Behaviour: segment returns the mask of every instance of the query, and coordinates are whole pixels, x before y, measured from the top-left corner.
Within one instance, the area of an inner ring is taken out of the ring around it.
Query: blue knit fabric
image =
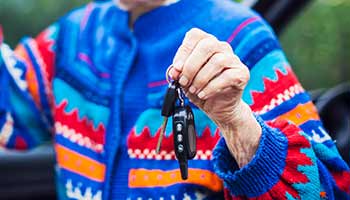
[[[207,13],[211,9],[229,9],[236,10],[234,5],[224,1],[214,6],[214,2],[210,1],[202,2],[192,2],[187,0],[183,0],[179,2],[171,5],[158,8],[139,17],[136,21],[133,28],[133,32],[124,35],[125,38],[134,38],[137,44],[137,53],[132,58],[130,54],[123,55],[125,60],[134,59],[131,66],[125,66],[125,68],[130,68],[125,84],[121,98],[123,99],[122,112],[122,127],[120,143],[118,147],[111,179],[111,199],[125,199],[128,191],[127,182],[128,175],[125,172],[129,170],[130,166],[121,163],[128,158],[127,151],[124,147],[126,134],[130,132],[137,116],[146,109],[145,102],[150,106],[155,108],[159,108],[163,100],[162,96],[155,98],[149,95],[145,98],[146,86],[148,80],[159,81],[164,79],[164,73],[155,73],[155,70],[164,71],[170,65],[172,58],[181,42],[186,31],[192,28],[197,27],[213,33],[222,40],[227,39],[231,31],[231,26],[223,26],[219,29],[210,28],[214,24],[202,24],[202,19],[207,17]],[[214,16],[220,19],[214,19],[214,22],[225,23],[226,18],[232,20],[232,26],[245,18],[250,16],[250,12],[244,9],[239,12],[232,12],[231,16],[222,15]],[[125,25],[128,19],[123,11],[118,10],[115,17],[119,19],[119,24]],[[148,93],[165,93],[164,87],[148,88]],[[116,149],[116,145],[112,143],[106,143]],[[153,191],[154,195],[149,196],[156,196],[157,191]],[[179,187],[174,187],[173,190],[179,190]],[[111,135],[116,134],[115,130]],[[170,194],[172,189],[168,189]],[[134,198],[138,197],[136,193]],[[156,24],[153,22],[157,19]],[[221,27],[218,23],[217,27]],[[148,189],[147,193],[151,193]],[[181,15],[177,14],[181,12]]]
[[[0,64],[0,145],[7,148],[29,149],[48,139],[53,131],[57,161],[57,185],[59,199],[224,199],[261,198],[292,199],[348,198],[350,175],[348,167],[339,155],[333,142],[323,128],[309,97],[297,80],[271,28],[254,12],[229,0],[181,0],[173,4],[157,8],[139,17],[130,30],[128,13],[116,7],[113,2],[94,2],[70,12],[34,39],[26,38],[20,44],[15,54],[5,45],[1,45]],[[251,78],[242,97],[255,113],[263,131],[259,147],[251,162],[239,169],[216,125],[200,110],[192,105],[195,113],[198,150],[196,159],[189,161],[189,179],[184,183],[179,176],[178,163],[174,155],[170,120],[167,127],[161,154],[155,154],[155,147],[162,120],[160,111],[166,89],[165,72],[170,64],[187,31],[195,27],[203,30],[230,44],[235,53],[250,70]]]
[[[288,146],[286,137],[278,131],[268,127],[260,117],[256,117],[262,128],[262,135],[259,146],[256,152],[256,154],[249,163],[241,169],[239,169],[227,147],[224,139],[220,140],[213,154],[214,158],[213,160],[216,173],[224,180],[227,187],[236,195],[246,195],[249,197],[254,197],[262,195],[270,189],[281,178],[279,177],[283,170],[285,165],[285,158]]]

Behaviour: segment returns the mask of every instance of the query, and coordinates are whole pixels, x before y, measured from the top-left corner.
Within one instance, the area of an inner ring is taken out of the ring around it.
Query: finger
[[[192,52],[195,47],[198,43],[198,42],[204,38],[209,36],[209,34],[197,28],[193,28],[187,32],[183,41],[176,53],[173,60],[173,65],[178,71],[182,71],[183,66],[188,57]]]
[[[211,36],[205,38],[200,41],[199,42],[195,48],[189,56],[187,60],[186,60],[182,70],[182,75],[181,75],[179,83],[183,86],[185,87],[190,84],[198,72],[210,58],[210,57],[221,50],[219,44],[219,42],[215,37]]]
[[[173,80],[177,80],[181,72],[180,72],[173,67],[169,70],[169,75]]]
[[[223,53],[215,53],[209,60],[199,71],[193,80],[192,83],[189,88],[189,92],[193,94],[195,94],[207,85],[210,80],[211,80],[222,72],[226,67],[231,66],[232,66],[232,56],[227,55]]]
[[[214,95],[219,93],[228,88],[232,88],[232,92],[237,91],[241,92],[242,91],[249,80],[250,76],[249,71],[247,67],[240,67],[236,68],[230,68],[224,71],[218,76],[209,82],[206,87],[205,87],[198,93],[198,97],[203,100],[205,100],[213,96]]]

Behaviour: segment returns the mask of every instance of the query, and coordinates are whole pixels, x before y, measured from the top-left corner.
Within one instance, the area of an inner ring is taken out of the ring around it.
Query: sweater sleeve
[[[243,95],[243,100],[249,104],[262,128],[262,135],[260,143],[255,155],[247,165],[240,169],[231,155],[224,140],[219,141],[213,154],[213,160],[215,171],[224,181],[226,199],[341,199],[350,199],[350,175],[349,168],[339,155],[335,145],[323,127],[314,105],[298,81],[289,64],[271,28],[259,17],[254,16],[241,23],[228,40],[236,53],[251,72],[251,79]]]
[[[50,139],[53,128],[53,117],[52,113],[53,105],[52,89],[51,84],[54,69],[56,42],[56,38],[58,31],[58,24],[53,24],[41,33],[35,38],[23,38],[14,51],[9,46],[4,43],[0,42],[0,80],[1,84],[0,93],[0,147],[8,149],[29,149],[38,145]],[[0,33],[0,38],[3,38],[2,33]]]

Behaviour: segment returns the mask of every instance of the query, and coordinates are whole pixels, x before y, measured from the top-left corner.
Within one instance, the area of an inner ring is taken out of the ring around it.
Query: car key
[[[176,81],[174,81],[170,83],[165,96],[162,108],[161,114],[163,117],[163,121],[161,127],[160,133],[156,148],[156,153],[158,154],[160,151],[161,145],[167,124],[168,120],[169,117],[173,115],[176,101],[178,97],[178,93],[179,83]]]
[[[194,116],[192,110],[190,106],[184,106],[184,100],[182,97],[182,89],[178,87],[178,98],[180,101],[180,105],[175,108],[173,116],[173,124],[174,146],[175,154],[178,160],[182,179],[185,180],[188,178],[188,160],[194,158],[196,154],[196,134],[195,129]]]

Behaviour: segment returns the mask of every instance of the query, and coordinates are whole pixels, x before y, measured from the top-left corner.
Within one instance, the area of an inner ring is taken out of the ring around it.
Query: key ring
[[[185,102],[183,96],[182,97],[183,93],[181,88],[178,88],[177,90],[178,96],[179,102],[180,100],[180,105],[184,107],[185,106]]]
[[[166,71],[165,77],[166,75],[166,81],[170,84],[173,80],[169,74],[171,68],[172,70],[173,66],[174,65],[170,65]]]

